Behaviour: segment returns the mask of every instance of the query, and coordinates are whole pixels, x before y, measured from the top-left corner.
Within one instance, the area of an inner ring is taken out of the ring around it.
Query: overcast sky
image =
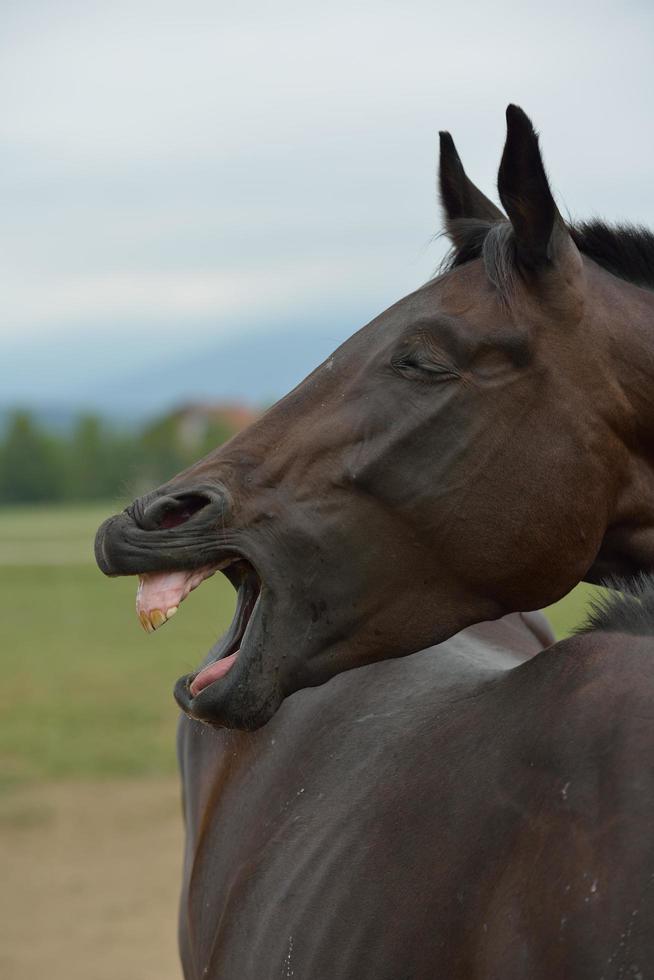
[[[522,104],[541,132],[545,158],[560,205],[573,214],[654,223],[651,189],[653,6],[644,3],[404,2],[221,2],[4,0],[0,17],[0,250],[1,401],[31,396],[42,385],[52,384],[53,364],[74,387],[71,357],[86,378],[97,361],[140,367],[237,332],[275,330],[285,318],[310,325],[333,313],[344,336],[430,275],[442,251],[432,239],[440,224],[434,189],[437,130],[451,129],[469,174],[492,195],[504,136],[504,109],[509,100]]]

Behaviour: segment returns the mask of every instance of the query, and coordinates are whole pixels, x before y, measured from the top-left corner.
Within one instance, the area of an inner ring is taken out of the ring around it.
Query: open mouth
[[[225,677],[232,668],[246,646],[251,623],[255,616],[261,591],[261,579],[251,563],[241,557],[227,559],[215,565],[191,571],[159,572],[140,574],[136,600],[136,611],[143,627],[147,632],[153,632],[175,615],[181,602],[198,586],[217,571],[222,571],[238,591],[236,608],[231,625],[208,654],[209,661],[198,673],[188,678],[188,690],[193,698],[208,687]]]

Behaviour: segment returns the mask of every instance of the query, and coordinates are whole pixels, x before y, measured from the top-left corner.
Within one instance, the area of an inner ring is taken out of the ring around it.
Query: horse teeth
[[[165,613],[160,609],[156,608],[148,613],[143,610],[138,613],[138,617],[144,630],[149,633],[153,632],[175,615],[178,610],[178,606],[172,606],[167,609]]]
[[[154,628],[151,624],[148,616],[145,612],[139,612],[139,619],[144,630],[148,633],[154,632]]]
[[[150,612],[150,621],[152,625],[153,630],[155,630],[165,623],[167,618],[165,614],[159,609],[155,609]]]

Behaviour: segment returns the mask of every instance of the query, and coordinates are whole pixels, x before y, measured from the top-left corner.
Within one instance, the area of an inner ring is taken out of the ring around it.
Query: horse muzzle
[[[95,541],[95,559],[101,571],[108,576],[140,574],[164,569],[172,571],[202,568],[229,556],[229,536],[228,523],[231,510],[229,496],[225,488],[215,485],[189,488],[177,488],[172,492],[166,492],[165,488],[138,499],[126,510],[109,518],[99,527]]]

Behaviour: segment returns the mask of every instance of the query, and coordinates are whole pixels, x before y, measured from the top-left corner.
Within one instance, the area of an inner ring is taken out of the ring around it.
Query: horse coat
[[[187,834],[180,918],[181,951],[186,980],[261,980],[290,977],[311,980],[391,980],[648,977],[654,964],[654,853],[651,836],[654,798],[654,669],[652,641],[630,637],[621,654],[611,649],[616,637],[588,634],[542,650],[548,632],[544,618],[518,615],[467,629],[446,642],[402,660],[369,665],[289,698],[268,725],[253,734],[218,730],[182,717],[178,736]]]

